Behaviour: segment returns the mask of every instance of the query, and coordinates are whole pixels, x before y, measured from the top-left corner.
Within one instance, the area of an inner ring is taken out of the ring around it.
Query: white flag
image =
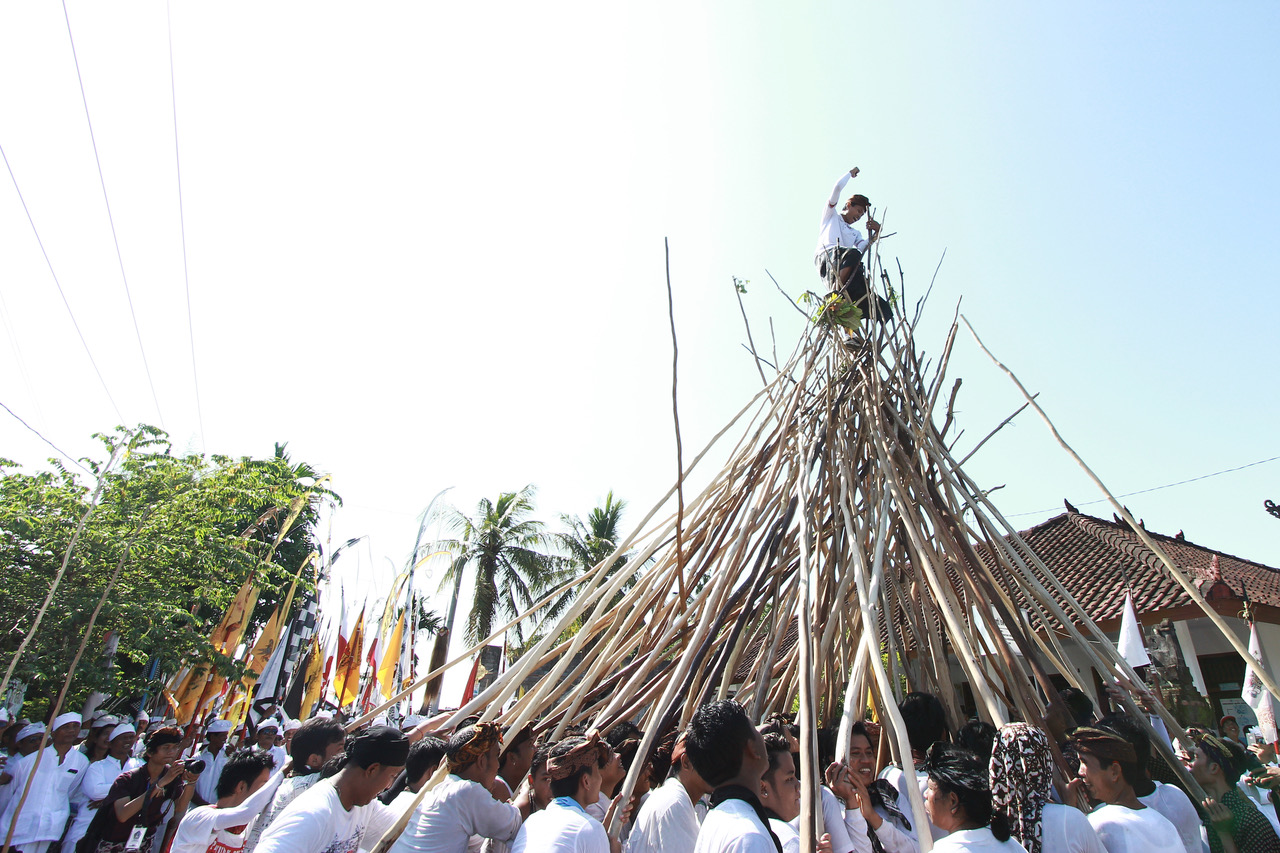
[[[1127,592],[1117,646],[1119,653],[1134,668],[1150,664],[1151,662],[1144,645],[1139,624],[1131,595]]]
[[[1256,626],[1251,625],[1249,651],[1252,659],[1246,669],[1241,697],[1253,710],[1258,721],[1258,727],[1265,740],[1273,744],[1277,739],[1277,727],[1274,713],[1272,697],[1257,674],[1256,667],[1265,667],[1266,663],[1257,634]]]

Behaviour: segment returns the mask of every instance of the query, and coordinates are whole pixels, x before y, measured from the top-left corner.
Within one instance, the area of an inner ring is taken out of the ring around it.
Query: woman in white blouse
[[[1017,722],[1005,725],[998,733],[989,768],[994,810],[1007,818],[1011,833],[1029,853],[1105,853],[1105,849],[1085,814],[1077,808],[1048,802],[1052,783],[1052,760],[1049,740],[1045,732],[1026,723]]]
[[[929,821],[947,834],[933,845],[934,853],[1026,853],[1022,845],[1010,837],[1009,825],[1004,815],[992,813],[992,798],[987,768],[972,751],[943,743],[938,743],[931,747],[924,763],[928,778],[924,801]]]

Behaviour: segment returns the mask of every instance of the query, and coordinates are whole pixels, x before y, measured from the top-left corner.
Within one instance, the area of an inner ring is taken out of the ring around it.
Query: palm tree
[[[584,574],[612,554],[621,540],[620,526],[622,515],[627,505],[625,500],[615,498],[610,489],[602,505],[591,510],[585,521],[580,516],[564,514],[560,516],[561,522],[568,528],[567,532],[556,534],[555,539],[563,551],[567,553],[569,564],[548,584],[548,588],[573,576]],[[566,608],[576,595],[577,589],[570,589],[547,608],[547,619],[555,618]],[[611,578],[629,564],[633,553],[627,552],[619,555],[606,573],[606,578]],[[630,575],[609,606],[615,605],[626,591],[631,589],[636,581],[637,567],[633,565],[627,571]]]
[[[496,501],[481,499],[472,518],[454,509],[448,522],[459,534],[459,538],[439,544],[456,555],[441,582],[454,582],[454,596],[447,621],[451,629],[462,576],[469,565],[475,568],[475,590],[467,620],[465,640],[474,646],[490,635],[499,616],[506,620],[514,619],[534,602],[535,598],[555,575],[562,560],[545,552],[554,542],[541,522],[531,519],[535,489],[530,484],[518,492],[500,494]],[[518,624],[515,629],[517,642],[523,642],[523,632]]]

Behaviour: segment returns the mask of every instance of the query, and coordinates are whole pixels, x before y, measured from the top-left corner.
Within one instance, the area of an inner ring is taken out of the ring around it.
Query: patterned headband
[[[583,767],[601,766],[609,755],[609,746],[600,740],[598,731],[593,730],[585,740],[562,755],[548,757],[547,773],[551,781],[556,781],[570,777]]]
[[[1090,727],[1081,727],[1074,730],[1069,739],[1079,752],[1090,754],[1109,763],[1113,761],[1132,764],[1137,762],[1136,751],[1132,743],[1116,733],[1102,729]]]
[[[473,763],[480,757],[490,751],[494,744],[500,742],[502,735],[500,726],[495,722],[475,723],[473,734],[469,741],[448,755],[448,766],[451,771],[461,769]]]

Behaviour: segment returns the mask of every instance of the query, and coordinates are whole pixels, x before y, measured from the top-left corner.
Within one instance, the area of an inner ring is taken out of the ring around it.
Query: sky
[[[886,229],[881,256],[904,270],[906,301],[914,303],[939,268],[917,339],[936,356],[958,307],[1113,492],[1127,494],[1248,465],[1241,470],[1124,499],[1149,528],[1280,567],[1280,522],[1263,511],[1264,499],[1280,501],[1277,370],[1280,179],[1275,162],[1280,7],[1265,3],[916,4],[699,2],[426,4],[67,2],[0,6],[0,316],[0,402],[72,457],[96,452],[91,433],[140,422],[165,427],[180,451],[264,456],[281,440],[294,458],[329,472],[343,501],[322,534],[369,539],[342,569],[353,584],[381,584],[409,557],[421,512],[437,492],[468,513],[480,498],[536,484],[539,515],[557,530],[559,513],[584,515],[613,489],[635,524],[676,479],[664,239],[679,343],[679,410],[686,459],[759,389],[731,281],[747,279],[744,305],[758,346],[790,353],[804,323],[769,279],[793,296],[820,287],[811,263],[819,215],[835,180],[852,166]],[[1028,528],[1060,512],[1064,498],[1105,519],[1112,510],[1031,412],[1022,413],[965,466],[1016,525]],[[1019,393],[962,331],[948,374],[964,380],[958,401],[962,452],[1022,404]],[[0,455],[38,469],[54,452],[13,417],[0,412]]]

